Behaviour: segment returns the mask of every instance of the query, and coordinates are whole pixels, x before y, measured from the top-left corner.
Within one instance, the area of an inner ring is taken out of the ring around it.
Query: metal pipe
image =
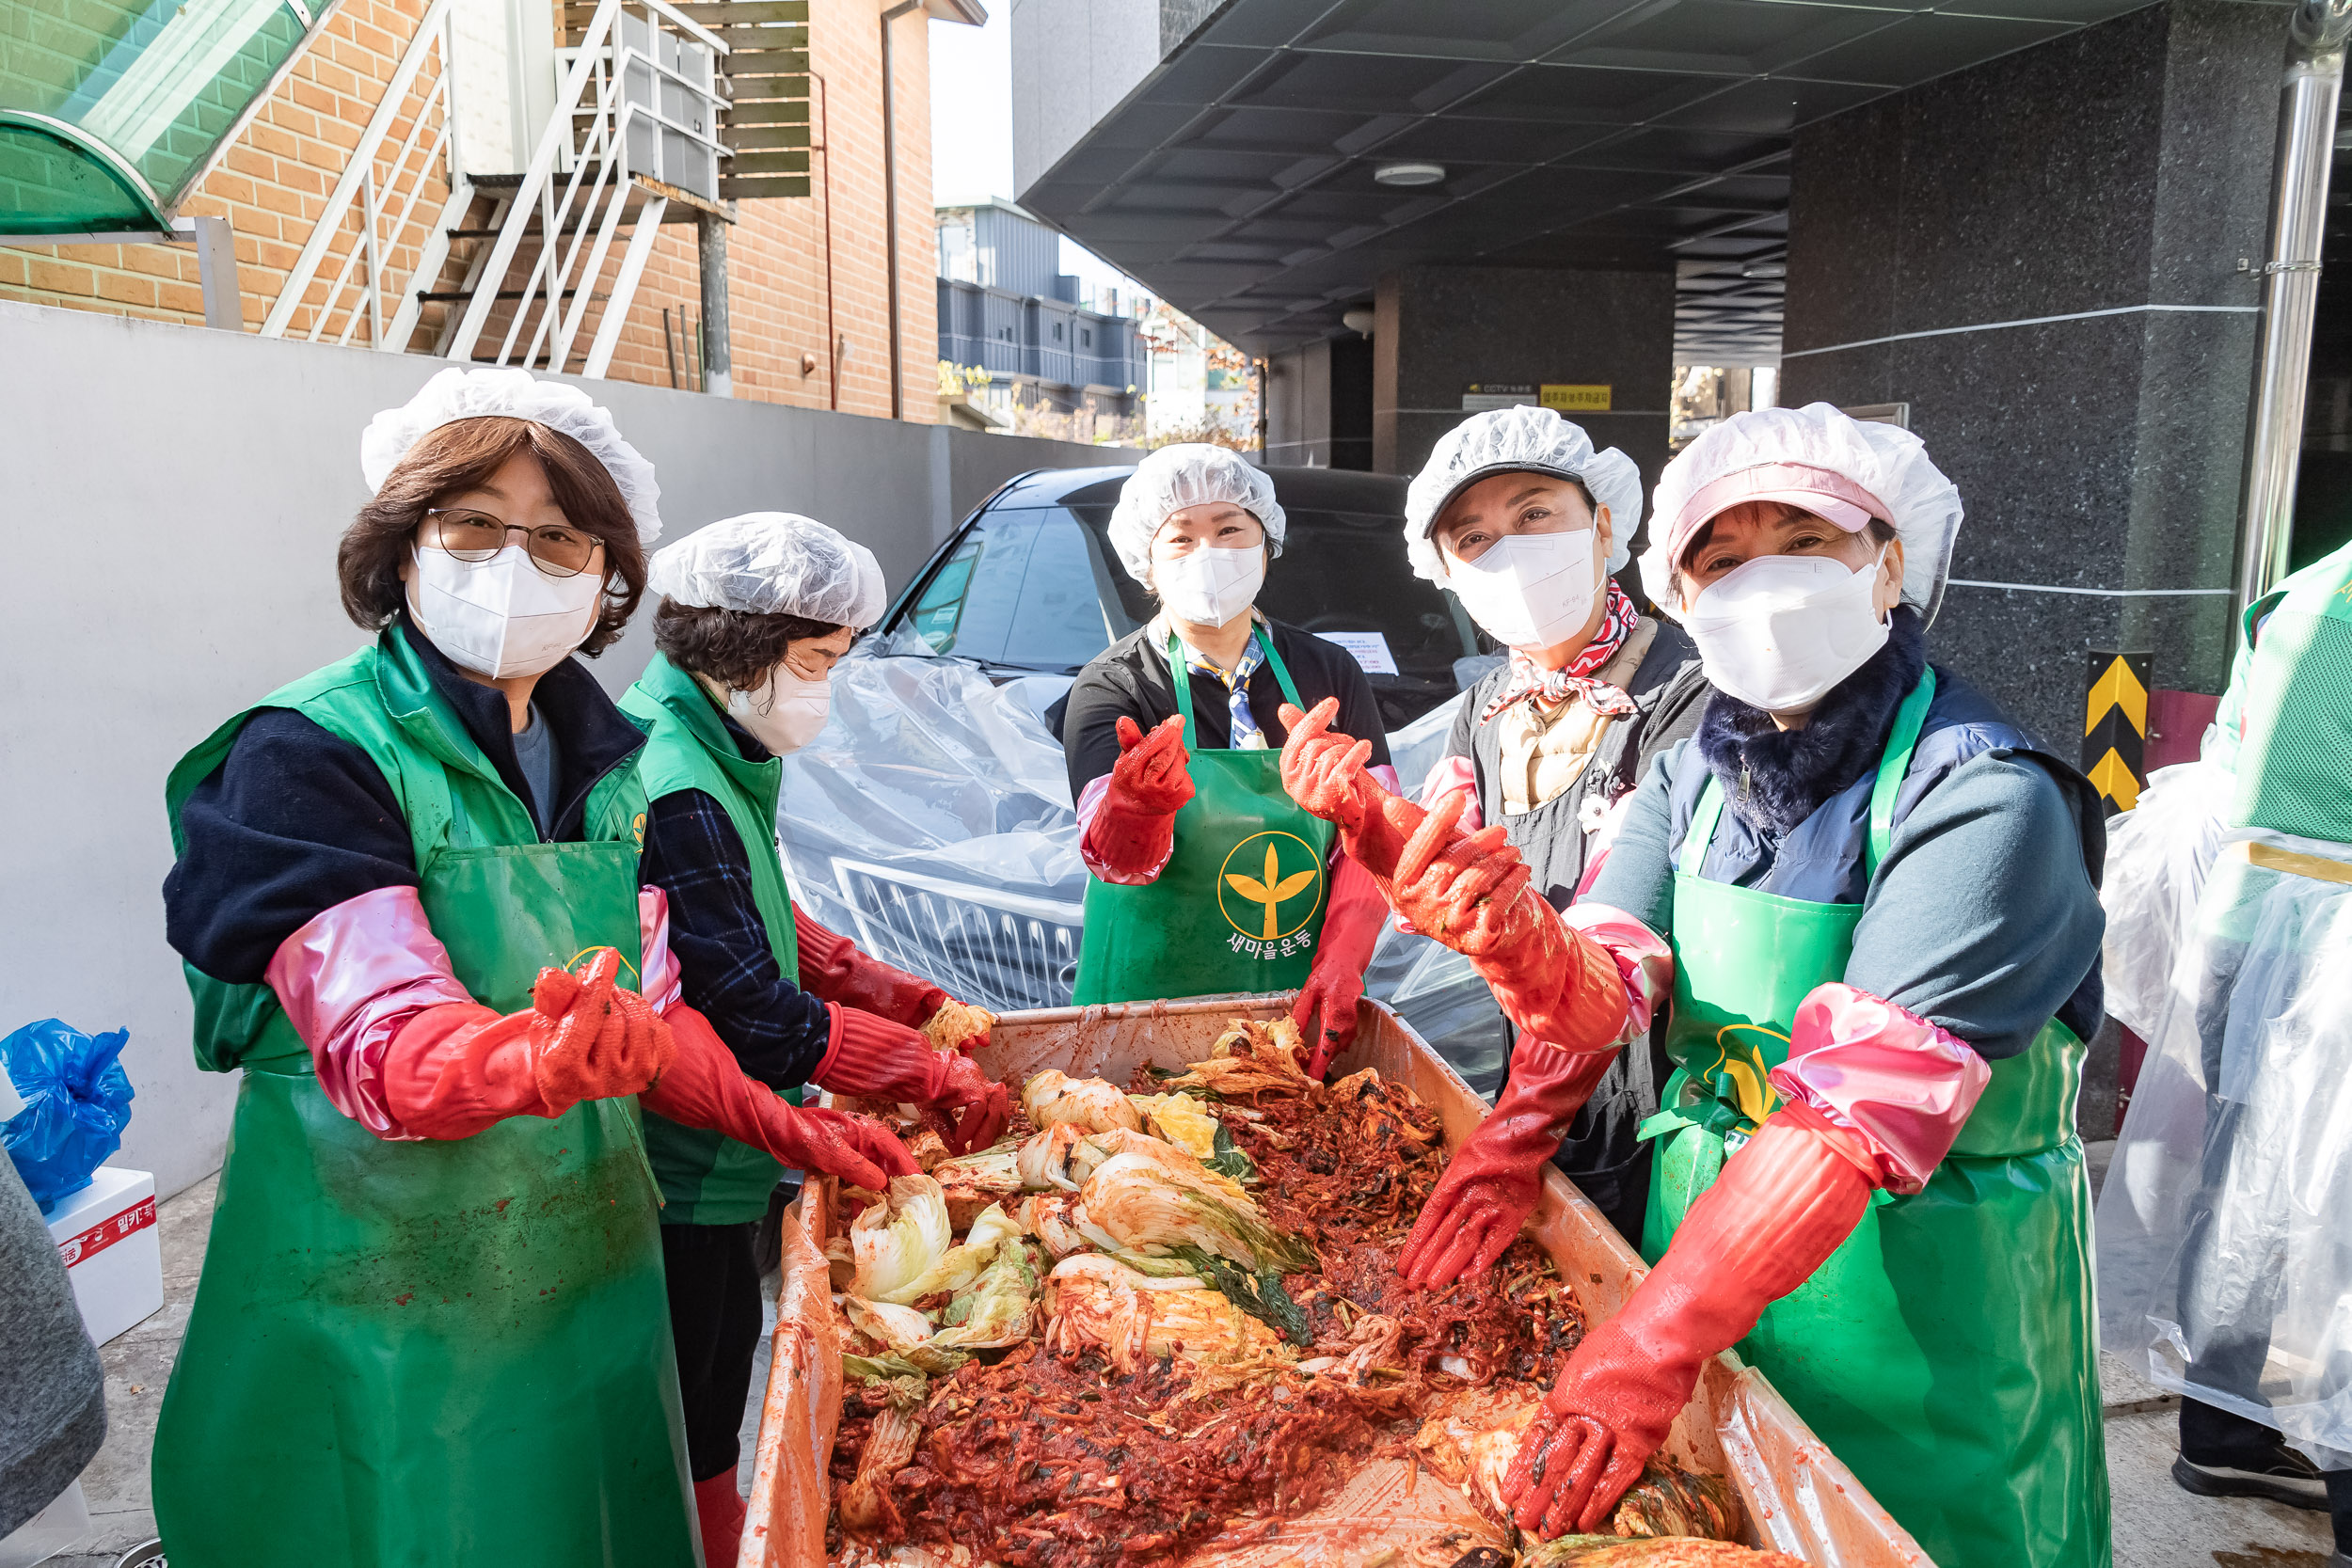
[[[2291,19],[2274,166],[2274,197],[2262,329],[2251,406],[2236,589],[2240,610],[2264,594],[2287,570],[2331,165],[2347,38],[2352,38],[2352,0],[2303,0]]]
[[[893,62],[891,24],[898,17],[924,8],[924,0],[903,0],[880,16],[881,57],[881,99],[886,213],[885,257],[888,280],[888,359],[892,419],[903,419],[903,396],[900,342],[900,282],[898,273],[898,233],[896,177]]]
[[[818,90],[818,112],[822,121],[821,138],[812,150],[822,153],[823,241],[825,262],[825,317],[826,323],[829,406],[837,412],[840,405],[839,388],[840,344],[835,324],[833,238],[831,222],[829,97],[824,76],[812,71],[810,76]]]

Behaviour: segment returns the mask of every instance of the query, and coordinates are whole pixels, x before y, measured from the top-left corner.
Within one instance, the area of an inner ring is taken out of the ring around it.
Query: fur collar
[[[1897,707],[1916,683],[1924,667],[1924,631],[1915,610],[1904,605],[1893,611],[1889,639],[1868,660],[1828,693],[1803,730],[1778,731],[1769,715],[1718,690],[1711,694],[1695,740],[1738,816],[1771,841],[1779,842],[1824,802],[1875,768]]]

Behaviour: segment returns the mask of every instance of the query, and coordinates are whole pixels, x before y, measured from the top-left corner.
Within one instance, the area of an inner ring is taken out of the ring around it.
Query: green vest
[[[2250,653],[2241,651],[2233,695],[2242,691],[2243,732],[2235,746],[2235,792],[2224,820],[2229,827],[2252,827],[2332,842],[2352,842],[2352,804],[2347,803],[2345,780],[2352,779],[2352,546],[2348,546],[2289,576],[2246,611],[2244,623]],[[2235,704],[2225,702],[2220,720],[2226,726]]]
[[[776,821],[781,784],[781,758],[746,762],[727,733],[714,703],[693,676],[658,652],[619,705],[649,736],[638,771],[649,801],[685,791],[700,791],[721,803],[743,845],[752,876],[754,899],[767,929],[771,951],[787,979],[798,978],[797,945],[792,905],[778,849]],[[760,1219],[786,1167],[767,1153],[707,1130],[685,1128],[647,1111],[643,1117],[648,1152],[664,1198],[663,1224],[718,1225],[755,1222]],[[797,1088],[786,1097],[798,1103]]]
[[[190,968],[199,1061],[215,1071],[244,1068],[199,1287],[157,1424],[151,1480],[159,1530],[183,1568],[363,1568],[490,1561],[524,1568],[693,1568],[697,1558],[655,1198],[631,1100],[585,1101],[558,1117],[513,1117],[463,1140],[383,1141],[336,1109],[317,1083],[310,1056],[267,985],[227,985]],[[631,757],[591,788],[584,841],[550,844],[440,696],[402,630],[388,629],[376,645],[287,687],[222,726],[179,763],[166,786],[176,848],[187,798],[221,767],[253,711],[289,707],[364,752],[385,774],[410,832],[424,913],[469,994],[500,1013],[525,1009],[536,973],[609,944],[633,974],[640,958],[635,873],[644,804]]]

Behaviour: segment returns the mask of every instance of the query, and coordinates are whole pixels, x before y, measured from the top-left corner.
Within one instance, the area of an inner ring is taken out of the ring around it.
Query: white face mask
[[[1683,617],[1711,684],[1740,702],[1774,714],[1807,710],[1869,658],[1888,639],[1891,623],[1873,608],[1873,592],[1884,553],[1858,571],[1828,557],[1766,556],[1745,562],[1701,591]]]
[[[810,680],[798,676],[780,663],[755,689],[729,691],[726,704],[728,714],[773,754],[787,755],[811,743],[826,726],[830,706],[830,680]]]
[[[437,546],[412,546],[413,570],[406,595],[416,620],[440,652],[465,670],[493,679],[538,674],[553,667],[582,642],[593,629],[604,583],[603,575],[591,571],[557,578],[537,569],[521,545],[507,545],[487,562],[469,562]]]
[[[1446,556],[1446,582],[1477,624],[1499,641],[1513,648],[1549,648],[1573,638],[1585,626],[1600,588],[1594,560],[1595,530],[1586,529],[1561,532],[1505,535],[1471,562]]]
[[[1152,566],[1153,585],[1171,616],[1193,624],[1221,626],[1249,610],[1263,581],[1266,551],[1261,544],[1241,547],[1199,546],[1183,556],[1156,561]]]

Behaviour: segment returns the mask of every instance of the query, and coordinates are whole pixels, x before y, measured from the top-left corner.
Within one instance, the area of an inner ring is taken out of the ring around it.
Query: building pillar
[[[1675,277],[1671,271],[1618,272],[1476,267],[1417,267],[1383,275],[1376,284],[1373,334],[1372,466],[1376,471],[1410,475],[1424,461],[1437,440],[1471,408],[1514,395],[1491,388],[1580,388],[1553,395],[1575,404],[1561,410],[1600,447],[1619,447],[1640,464],[1645,484],[1654,483],[1667,454],[1673,357]]]
[[[1966,513],[1931,654],[1978,683],[2058,756],[2073,757],[2083,727],[2085,652],[2092,647],[2150,653],[2158,687],[2218,692],[2230,656],[2233,568],[2287,8],[2173,0],[1887,98],[1798,132],[1794,150],[1781,404],[1907,405],[1909,426],[1961,491]]]
[[[719,214],[696,210],[703,345],[702,390],[715,395],[732,397],[728,293],[727,220]]]
[[[1372,468],[1373,344],[1369,339],[1352,332],[1342,338],[1312,342],[1271,355],[1265,461],[1272,466],[1316,467],[1363,471]]]

